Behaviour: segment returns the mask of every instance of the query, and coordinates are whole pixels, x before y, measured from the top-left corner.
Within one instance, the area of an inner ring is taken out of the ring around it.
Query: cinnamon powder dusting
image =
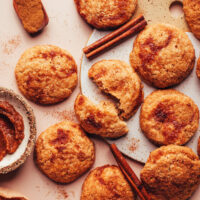
[[[141,141],[138,139],[132,138],[131,141],[131,146],[130,144],[129,149],[132,153],[133,152],[137,149],[138,145],[138,143]]]
[[[58,192],[57,198],[58,200],[62,200],[63,198],[63,200],[68,199],[69,196],[67,192],[62,188],[58,186],[57,187],[57,194]]]
[[[15,36],[11,39],[6,42],[5,42],[2,44],[3,52],[4,53],[8,55],[13,53],[18,46],[19,46],[21,42],[21,38],[18,34],[17,36]]]
[[[59,120],[59,121],[68,120],[73,122],[77,122],[77,120],[75,114],[73,110],[62,110],[64,111],[59,111],[47,112],[47,114],[49,114],[53,117]]]

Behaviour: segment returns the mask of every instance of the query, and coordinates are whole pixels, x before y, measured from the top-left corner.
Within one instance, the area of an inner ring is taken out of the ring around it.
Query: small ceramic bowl
[[[0,101],[6,101],[12,105],[19,114],[23,117],[24,125],[24,138],[19,146],[16,151],[12,154],[7,154],[0,162],[0,174],[5,174],[14,170],[24,163],[26,159],[31,153],[33,149],[35,143],[36,135],[36,128],[35,117],[32,109],[21,96],[17,95],[14,91],[4,88],[0,87]]]
[[[18,192],[5,188],[0,187],[0,199],[14,199],[23,200],[27,200],[29,199],[22,194]]]

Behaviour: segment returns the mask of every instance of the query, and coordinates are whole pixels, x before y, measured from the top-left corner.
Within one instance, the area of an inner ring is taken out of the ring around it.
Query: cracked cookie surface
[[[95,104],[86,97],[83,95],[78,95],[76,99],[75,104],[74,106],[76,115],[80,123],[84,130],[91,134],[94,134],[99,135],[103,137],[110,138],[116,138],[120,137],[124,135],[128,132],[127,124],[123,121],[119,119],[117,111],[114,104],[112,102],[108,101],[103,101],[98,104]]]
[[[123,24],[129,20],[132,16],[136,8],[137,2],[137,0],[86,0],[75,0],[76,5],[79,13],[84,20],[89,24],[98,29],[110,29],[115,28]]]
[[[198,157],[190,148],[181,146],[173,145],[167,145],[169,146],[164,146],[157,149],[150,153],[148,160],[145,165],[140,174],[141,179],[143,183],[151,197],[152,200],[185,200],[189,198],[197,188],[200,182],[200,161]]]
[[[94,144],[86,135],[78,124],[68,121],[64,121],[54,125],[50,127],[40,134],[37,140],[35,150],[35,160],[37,165],[43,173],[56,182],[61,183],[69,183],[75,180],[92,167],[95,157],[95,151]]]
[[[185,18],[191,30],[195,36],[199,39],[200,39],[200,17],[199,19],[200,13],[200,0],[183,0],[183,9],[185,16]]]
[[[55,46],[49,45],[40,45],[31,48],[27,50],[23,53],[16,66],[15,70],[15,74],[18,87],[24,96],[30,100],[40,104],[52,104],[57,103],[64,100],[70,96],[77,84],[77,67],[75,62],[72,56],[65,50]]]
[[[195,60],[195,51],[191,42],[187,35],[181,30],[171,25],[165,24],[157,24],[148,27],[143,30],[137,37],[134,43],[133,49],[130,55],[130,62],[132,66],[139,75],[148,83],[158,88],[165,88],[176,85],[182,82],[191,72],[194,66]]]
[[[191,98],[178,91],[171,89],[167,90],[158,90],[153,92],[148,96],[145,99],[141,109],[140,118],[140,126],[143,132],[148,139],[154,143],[158,145],[166,145],[171,144],[182,145],[188,142],[191,138],[196,132],[198,128],[199,122],[199,111],[197,106]]]
[[[131,66],[124,62],[119,60],[103,60],[93,64],[88,73],[89,78],[95,83],[102,92],[109,95],[116,100],[118,112],[121,119],[127,120],[134,115],[139,107],[143,101],[143,86],[140,79]]]
[[[95,169],[91,171],[85,180],[82,187],[81,200],[136,200],[136,196],[133,191],[129,184],[123,175],[118,167],[116,166],[105,165],[105,166],[95,168]]]

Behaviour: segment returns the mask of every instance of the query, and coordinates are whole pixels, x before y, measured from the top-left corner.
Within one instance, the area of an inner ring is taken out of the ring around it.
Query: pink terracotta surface
[[[12,6],[12,0],[0,0],[0,28],[1,26],[0,35],[0,86],[6,87],[12,89],[17,93],[20,94],[15,81],[14,72],[15,66],[20,56],[27,48],[40,44],[51,44],[59,46],[67,50],[72,54],[76,61],[78,66],[80,66],[82,53],[82,49],[87,41],[92,29],[81,19],[76,10],[73,0],[43,0],[44,7],[45,7],[49,17],[49,23],[42,33],[36,37],[33,38],[28,35],[23,28]],[[87,173],[73,183],[66,185],[59,185],[51,181],[38,170],[33,161],[33,153],[27,160],[24,165],[14,172],[9,174],[0,176],[0,187],[7,187],[18,191],[26,195],[31,200],[76,200],[80,199],[81,186],[87,174]],[[33,109],[36,117],[37,125],[37,136],[48,127],[57,122],[67,119],[76,121],[73,108],[73,104],[76,97],[80,90],[78,85],[76,89],[73,93],[67,100],[57,105],[44,107],[29,102]],[[99,139],[93,137],[96,148],[96,160],[93,168],[107,164],[116,164],[116,163],[107,145]],[[128,159],[131,166],[138,175],[143,165]],[[197,200],[200,193],[199,189],[195,194],[192,199]]]

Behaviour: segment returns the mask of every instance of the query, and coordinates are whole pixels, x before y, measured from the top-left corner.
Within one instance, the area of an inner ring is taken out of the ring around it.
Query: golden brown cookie
[[[192,70],[194,66],[195,58],[195,52],[192,44],[187,35],[182,31],[173,26],[165,24],[157,24],[147,28],[140,33],[134,43],[133,49],[130,55],[130,61],[132,66],[140,75],[145,81],[154,86],[160,88],[166,88],[178,84],[184,80],[188,76]]]
[[[197,151],[200,158],[200,136],[198,140]]]
[[[180,92],[175,90],[170,89],[168,90],[157,90],[152,93],[145,99],[141,109],[140,118],[140,126],[143,132],[147,137],[150,140],[154,143],[158,145],[166,145],[171,144],[182,145],[188,142],[198,129],[199,119],[199,111],[197,106],[192,99]]]
[[[37,165],[45,175],[46,175],[51,179],[56,182],[63,183],[69,183],[75,180],[92,167],[95,157],[95,151],[93,142],[89,139],[83,131],[78,124],[68,121],[64,121],[54,125],[50,127],[42,133],[40,135],[37,140],[36,144],[35,153],[35,160]]]
[[[197,78],[198,77],[200,80],[200,56],[197,62],[196,71]]]
[[[86,97],[83,95],[79,95],[76,99],[75,104],[74,106],[76,115],[80,123],[84,130],[91,134],[94,134],[99,135],[103,137],[110,138],[117,138],[124,135],[129,131],[125,122],[119,119],[116,108],[115,108],[114,104],[108,101],[103,101],[99,104],[97,105],[95,104]]]
[[[187,22],[191,30],[198,39],[200,39],[200,16],[199,18],[200,14],[200,0],[183,0],[183,9],[185,16]]]
[[[186,147],[179,146],[173,145],[167,145],[169,146],[164,146],[153,151],[150,155],[147,162],[142,170],[140,175],[141,179],[150,195],[152,200],[185,200],[189,198],[197,188],[200,182],[200,161],[198,157],[190,148]]]
[[[110,29],[115,28],[123,24],[129,20],[132,16],[135,10],[137,4],[137,0],[107,0],[74,0],[78,11],[82,18],[89,24],[98,29]]]
[[[27,98],[37,103],[44,104],[53,104],[62,101],[70,96],[77,84],[77,67],[75,62],[72,56],[66,51],[58,47],[50,45],[39,45],[41,46],[36,46],[29,49],[24,52],[16,65],[15,74],[18,86],[23,95]]]
[[[118,167],[116,166],[105,165],[105,166],[94,168],[96,169],[92,170],[85,180],[83,184],[82,189],[81,200],[132,200],[136,199],[136,196],[125,178]]]
[[[140,79],[131,67],[131,66],[122,61],[118,60],[103,60],[94,64],[89,70],[88,75],[99,88],[103,92],[113,97],[118,102],[117,106],[119,113],[120,118],[127,120],[133,116],[143,101],[143,86]]]

